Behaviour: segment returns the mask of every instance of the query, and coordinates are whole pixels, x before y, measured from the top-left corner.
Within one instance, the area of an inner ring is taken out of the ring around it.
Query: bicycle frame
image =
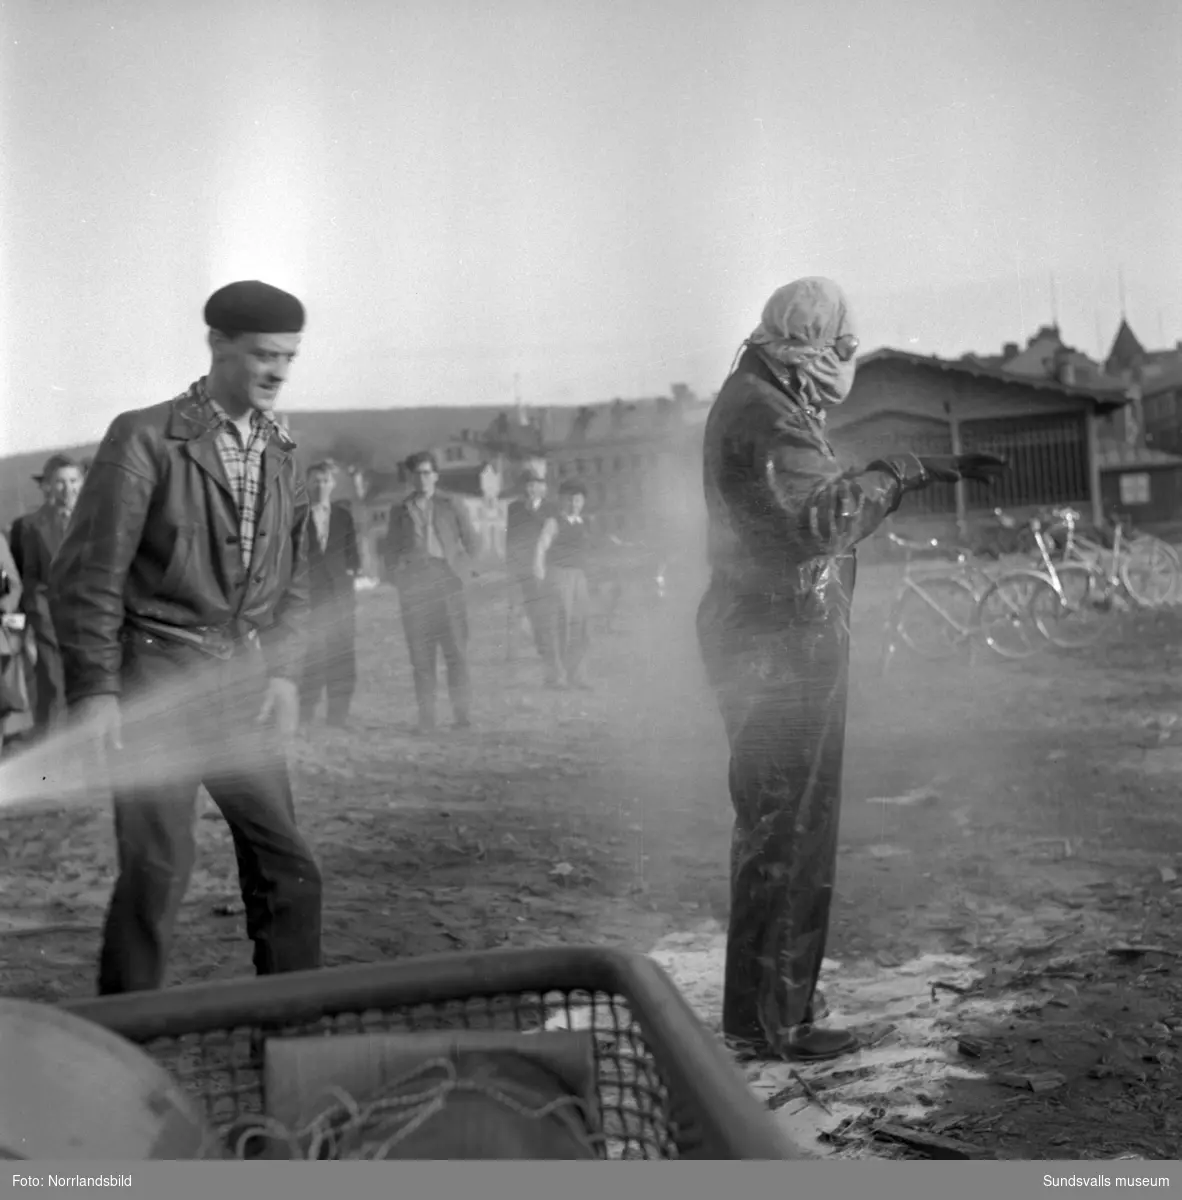
[[[923,578],[954,580],[968,589],[974,597],[979,597],[989,578],[983,569],[969,562],[967,553],[962,551],[948,552],[934,538],[923,544],[912,542],[890,531],[886,538],[904,553],[903,571],[899,586],[894,595],[886,623],[886,635],[880,660],[880,674],[885,675],[896,652],[901,634],[900,619],[903,602],[908,594],[914,594],[948,627],[954,631],[957,641],[969,642],[971,663],[972,641],[976,631],[975,626],[966,626],[944,608],[922,582]],[[918,569],[914,556],[922,551],[935,552],[945,559],[944,563],[932,562],[928,569]]]
[[[1077,535],[1075,530],[1080,515],[1070,508],[1054,509],[1048,515],[1064,525],[1068,533],[1061,561],[1065,565],[1084,567],[1094,580],[1103,581],[1105,586],[1099,598],[1104,609],[1120,606],[1119,594],[1125,589],[1118,573],[1121,542],[1121,527],[1118,523],[1115,530],[1110,573],[1103,570],[1102,555],[1107,552],[1105,547]],[[1047,537],[1045,515],[1029,518],[1026,524],[1034,539],[1041,565],[1035,568],[1046,577],[1062,603],[1067,609],[1072,607],[1066,595],[1056,562],[1052,546]],[[1013,528],[1018,523],[1000,509],[994,509],[995,516],[1006,527]]]
[[[1067,602],[1054,557],[1052,547],[1047,538],[1043,518],[1036,516],[1025,523],[1035,542],[1039,564],[1034,569],[1045,575],[1062,602]],[[1078,542],[1074,530],[1076,515],[1072,510],[1059,510],[1055,513],[1069,530],[1063,560],[1077,562],[1099,575],[1104,575],[1097,562],[1088,560],[1077,548]],[[1018,522],[1000,509],[994,509],[994,515],[1005,528],[1016,528]],[[1110,585],[1113,581],[1106,576],[1106,580]]]
[[[1062,515],[1067,531],[1067,537],[1063,552],[1064,561],[1075,561],[1105,576],[1111,587],[1120,588],[1119,566],[1121,561],[1123,526],[1119,522],[1115,524],[1113,545],[1111,549],[1076,532],[1075,514],[1069,511]]]

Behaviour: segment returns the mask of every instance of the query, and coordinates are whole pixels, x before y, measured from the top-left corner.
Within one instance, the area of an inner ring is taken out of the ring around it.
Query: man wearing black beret
[[[212,360],[209,372],[172,401],[117,416],[93,458],[73,522],[54,561],[49,596],[63,663],[67,703],[105,756],[114,798],[119,871],[106,919],[98,973],[101,995],[161,987],[173,930],[194,862],[196,793],[202,783],[230,826],[256,972],[263,974],[315,968],[320,964],[321,882],[318,868],[296,825],[286,750],[298,722],[298,689],[308,608],[306,529],[309,503],[290,440],[273,417],[276,401],[301,341],[305,312],[296,297],[257,281],[230,284],[214,294],[204,309]]]

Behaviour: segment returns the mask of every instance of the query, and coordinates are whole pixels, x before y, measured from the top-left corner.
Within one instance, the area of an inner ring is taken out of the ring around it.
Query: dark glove
[[[1007,467],[1005,460],[989,454],[963,454],[965,455],[921,457],[920,461],[928,481],[935,482],[954,483],[962,479],[987,484],[992,483],[997,475],[1001,474]]]

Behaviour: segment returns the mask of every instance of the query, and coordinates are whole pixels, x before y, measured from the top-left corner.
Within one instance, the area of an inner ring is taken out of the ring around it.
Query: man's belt
[[[187,645],[213,657],[226,660],[259,648],[259,636],[257,628],[249,622],[238,620],[215,626],[192,626],[180,627],[137,615],[129,615],[127,621],[130,626],[165,641]]]

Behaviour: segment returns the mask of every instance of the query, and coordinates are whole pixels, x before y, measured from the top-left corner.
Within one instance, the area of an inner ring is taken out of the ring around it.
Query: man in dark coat
[[[815,990],[825,950],[835,870],[847,696],[850,609],[855,577],[855,546],[895,510],[908,490],[964,477],[985,480],[1002,464],[986,456],[934,459],[900,455],[855,472],[843,471],[825,437],[825,412],[849,395],[857,343],[842,292],[829,280],[804,279],[775,292],[712,409],[705,429],[704,472],[711,582],[699,608],[698,629],[703,658],[723,716],[731,752],[729,783],[735,815],[723,1021],[725,1035],[756,1054],[808,1060],[835,1057],[858,1047],[847,1031],[815,1027],[822,1006]]]
[[[26,616],[28,634],[32,637],[36,655],[33,676],[33,737],[42,737],[52,728],[64,710],[62,666],[48,598],[51,564],[63,541],[77,502],[83,478],[81,466],[67,455],[55,454],[48,459],[40,476],[34,477],[42,487],[46,500],[40,508],[17,519],[13,527],[13,556],[23,583],[21,607]]]
[[[12,523],[8,536],[8,542],[19,573],[20,570],[20,548],[23,537],[22,530],[25,523],[36,510],[18,515]],[[49,490],[46,484],[43,470],[42,474],[30,477],[38,484],[42,494],[42,505],[49,504]]]
[[[426,733],[435,729],[437,655],[441,652],[446,666],[449,696],[457,729],[471,724],[471,687],[467,658],[468,620],[461,572],[465,558],[474,559],[481,549],[478,536],[462,501],[437,489],[439,469],[434,455],[426,451],[409,456],[405,465],[413,480],[412,495],[392,509],[383,553],[392,579],[399,591],[401,614],[412,667],[418,714],[418,732]]]
[[[259,975],[320,966],[321,882],[317,866],[297,827],[286,752],[298,722],[298,685],[304,657],[308,604],[306,490],[287,436],[274,418],[274,405],[300,343],[305,311],[295,296],[252,280],[219,289],[205,306],[212,360],[210,372],[173,400],[115,418],[95,455],[71,526],[54,563],[49,600],[63,660],[67,699],[79,724],[105,758],[114,799],[118,873],[103,932],[98,988],[103,995],[161,987],[176,919],[194,863],[197,792],[202,783],[226,820],[233,837],[246,922]]]
[[[507,509],[506,556],[512,583],[519,591],[525,614],[530,624],[536,647],[544,665],[546,686],[560,686],[561,672],[558,660],[555,621],[555,598],[544,580],[537,580],[534,569],[537,547],[547,520],[557,515],[553,506],[547,502],[547,485],[545,477],[537,467],[531,467],[526,470],[523,481],[525,495],[512,501]]]
[[[337,727],[345,726],[356,685],[355,635],[356,617],[355,579],[361,568],[354,522],[347,504],[331,502],[337,471],[330,462],[318,462],[309,468],[310,525],[308,541],[308,556],[311,611],[307,653],[301,683],[301,720],[310,723],[322,692],[327,695],[327,724]]]

